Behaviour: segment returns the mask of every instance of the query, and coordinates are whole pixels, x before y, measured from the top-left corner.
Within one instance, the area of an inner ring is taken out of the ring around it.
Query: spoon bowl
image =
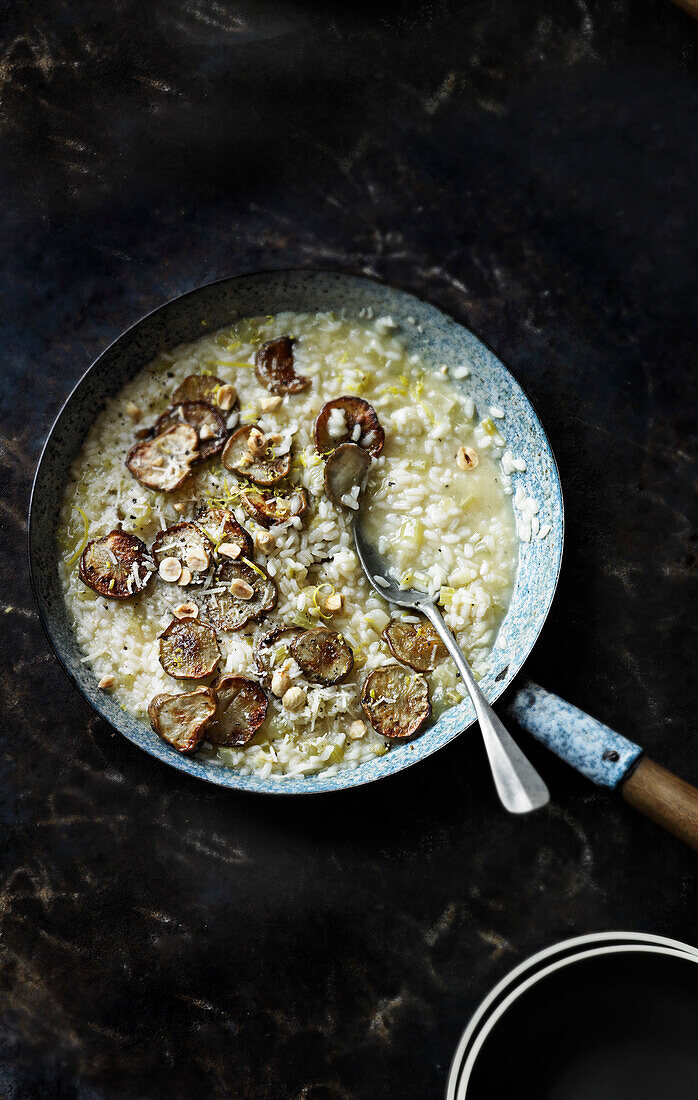
[[[530,812],[547,804],[550,796],[546,785],[516,744],[485,698],[455,637],[444,621],[433,598],[429,593],[409,588],[400,588],[385,560],[366,536],[361,521],[361,506],[353,521],[353,533],[356,552],[370,585],[388,602],[397,606],[421,612],[430,622],[441,638],[453,660],[466,686],[475,710],[487,753],[496,789],[503,805],[509,812],[520,814]]]

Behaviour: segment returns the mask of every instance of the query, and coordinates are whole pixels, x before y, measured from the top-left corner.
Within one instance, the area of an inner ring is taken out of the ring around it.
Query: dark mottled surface
[[[562,582],[548,626],[528,666],[532,675],[644,744],[662,761],[698,783],[695,737],[695,415],[697,26],[661,0],[508,2],[337,5],[207,0],[54,4],[33,0],[6,5],[0,67],[3,352],[2,529],[3,669],[0,1094],[9,1098],[154,1098],[198,1095],[325,1100],[439,1097],[452,1049],[469,1012],[499,974],[533,950],[572,933],[625,926],[696,940],[696,856],[532,744],[529,751],[554,791],[551,807],[529,821],[506,817],[497,805],[475,736],[380,787],[290,805],[207,788],[155,762],[109,731],[73,692],[49,651],[32,608],[23,549],[27,492],[42,439],[71,385],[108,340],[162,299],[216,276],[259,267],[312,263],[377,273],[427,295],[471,324],[515,370],[537,404],[557,452],[566,493],[569,535]]]

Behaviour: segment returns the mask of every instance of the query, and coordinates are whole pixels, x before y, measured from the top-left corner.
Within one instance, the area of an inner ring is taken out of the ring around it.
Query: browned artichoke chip
[[[373,727],[380,736],[401,739],[409,738],[418,733],[432,713],[426,680],[420,675],[409,671],[400,665],[390,664],[375,669],[364,681],[361,700],[362,706]]]
[[[290,453],[274,458],[273,446],[269,443],[261,454],[254,454],[248,449],[251,433],[258,430],[252,425],[246,425],[234,432],[226,444],[221,459],[224,466],[228,469],[263,487],[273,486],[287,476],[291,467],[291,458]]]
[[[285,335],[267,343],[258,349],[255,359],[256,373],[259,382],[273,394],[297,393],[310,385],[310,379],[296,373],[293,350],[294,339]]]
[[[163,413],[157,420],[152,430],[155,435],[161,434],[169,428],[183,424],[189,425],[197,434],[198,442],[198,450],[195,462],[199,464],[222,450],[228,435],[226,424],[220,413],[205,401],[186,401],[175,405]]]
[[[343,396],[326,403],[320,411],[315,423],[314,434],[317,451],[322,454],[327,454],[336,449],[340,444],[349,442],[361,447],[375,458],[380,454],[384,444],[385,434],[375,411],[369,403],[357,396]],[[332,434],[330,428],[330,419],[333,411],[344,414],[344,422],[340,430],[341,434]]]
[[[306,631],[294,640],[291,645],[291,653],[298,664],[309,680],[326,685],[337,683],[346,678],[353,666],[353,652],[341,633],[322,627],[317,627]]]
[[[288,522],[295,516],[302,517],[308,508],[308,497],[304,488],[300,487],[293,490],[288,497],[279,496],[260,490],[249,489],[241,491],[241,501],[244,508],[250,516],[263,526],[268,527]]]
[[[213,548],[211,541],[199,526],[190,522],[182,522],[161,530],[153,543],[152,552],[157,566],[166,558],[175,558],[195,576],[207,569]]]
[[[194,752],[203,739],[205,730],[215,713],[217,704],[214,692],[208,688],[199,688],[191,692],[178,694],[160,694],[154,697],[148,708],[148,713],[153,729],[161,738],[180,752],[186,754]]]
[[[196,431],[189,425],[180,423],[165,430],[162,434],[135,444],[128,452],[126,460],[127,467],[136,480],[148,488],[163,492],[171,492],[179,488],[190,475],[192,466],[198,459],[199,440]]]
[[[222,380],[212,375],[188,375],[173,392],[171,400],[173,405],[186,402],[204,402],[214,407],[217,405],[217,393],[224,384]]]
[[[268,705],[267,697],[262,687],[255,681],[249,678],[225,674],[218,678],[213,685],[218,701],[215,717],[206,730],[206,738],[215,745],[242,746],[249,741],[262,724],[266,716]]]
[[[254,551],[254,545],[251,536],[237,521],[234,516],[228,509],[221,507],[203,507],[196,513],[195,522],[205,534],[216,546],[227,543],[238,546],[240,550],[240,556],[252,558]]]
[[[146,587],[155,568],[152,557],[144,543],[134,535],[115,530],[103,537],[88,542],[79,561],[78,574],[85,584],[104,597],[123,600],[142,592]]]
[[[324,477],[325,493],[334,504],[339,505],[343,503],[342,498],[351,492],[354,486],[361,486],[371,462],[370,454],[363,448],[353,443],[343,443],[333,452],[329,456],[325,464]]]
[[[272,628],[258,643],[254,653],[254,665],[265,686],[269,687],[274,670],[276,652],[281,645],[285,647],[285,656],[288,656],[290,643],[293,638],[303,633],[302,628],[286,625],[282,623]]]
[[[226,560],[217,567],[210,587],[202,596],[202,607],[207,618],[219,629],[229,631],[239,630],[250,621],[258,619],[275,607],[278,593],[275,583],[261,567],[238,560]]]
[[[171,676],[178,679],[204,679],[215,671],[220,659],[220,651],[215,631],[210,625],[193,618],[175,618],[159,637],[159,659],[164,670]]]
[[[439,663],[448,656],[447,650],[433,626],[429,622],[409,623],[394,618],[386,627],[382,636],[397,659],[420,673],[433,671]]]

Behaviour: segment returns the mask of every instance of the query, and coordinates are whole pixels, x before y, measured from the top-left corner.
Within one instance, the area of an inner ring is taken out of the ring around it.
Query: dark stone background
[[[638,740],[665,764],[698,783],[695,737],[695,524],[697,145],[696,24],[663,0],[566,0],[343,4],[168,0],[26,1],[3,6],[5,36],[0,57],[2,222],[2,541],[3,663],[0,1093],[7,1098],[147,1098],[200,1096],[329,1100],[440,1097],[452,1050],[472,1008],[502,973],[535,949],[585,930],[634,927],[697,941],[695,855],[538,748],[526,745],[554,792],[550,808],[528,820],[505,816],[496,801],[476,735],[377,788],[293,802],[244,797],[188,780],[112,734],[73,691],[47,647],[28,590],[24,535],[28,490],[40,447],[59,405],[94,356],[128,324],[169,297],[218,276],[271,266],[314,264],[375,273],[426,295],[473,326],[514,369],[537,405],[558,456],[566,495],[568,534],[563,577],[548,626],[527,667],[534,677]]]

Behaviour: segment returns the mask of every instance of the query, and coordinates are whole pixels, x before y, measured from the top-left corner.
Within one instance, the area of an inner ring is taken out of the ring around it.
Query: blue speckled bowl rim
[[[111,342],[81,376],[55,418],[39,457],[29,502],[28,543],[30,581],[39,616],[48,641],[71,682],[99,716],[135,744],[159,760],[193,776],[221,786],[258,793],[303,795],[349,789],[388,777],[429,756],[474,724],[475,714],[469,700],[449,709],[422,736],[411,742],[395,746],[383,756],[329,776],[325,774],[262,778],[256,775],[241,775],[237,770],[176,752],[158,738],[147,724],[126,713],[112,698],[98,691],[95,680],[85,665],[79,664],[80,652],[71,631],[72,644],[60,644],[50,610],[41,596],[35,555],[36,507],[44,469],[55,434],[90,376],[118,345],[183,301],[228,286],[243,288],[246,282],[287,278],[337,280],[364,284],[368,293],[398,294],[400,301],[412,301],[414,312],[428,311],[477,345],[489,368],[499,375],[524,407],[532,432],[548,465],[551,532],[545,542],[555,550],[546,586],[535,601],[529,597],[530,619],[525,641],[507,661],[505,668],[484,678],[481,685],[489,701],[494,704],[520,670],[541,632],[554,597],[560,573],[564,536],[564,506],[558,468],[549,440],[528,395],[511,372],[482,338],[446,311],[409,290],[373,275],[346,270],[309,267],[290,267],[245,272],[203,284],[174,297],[143,316]],[[495,643],[495,653],[519,595],[520,561],[512,600]],[[61,497],[55,510],[54,533],[61,505]],[[73,459],[85,436],[73,450]]]

